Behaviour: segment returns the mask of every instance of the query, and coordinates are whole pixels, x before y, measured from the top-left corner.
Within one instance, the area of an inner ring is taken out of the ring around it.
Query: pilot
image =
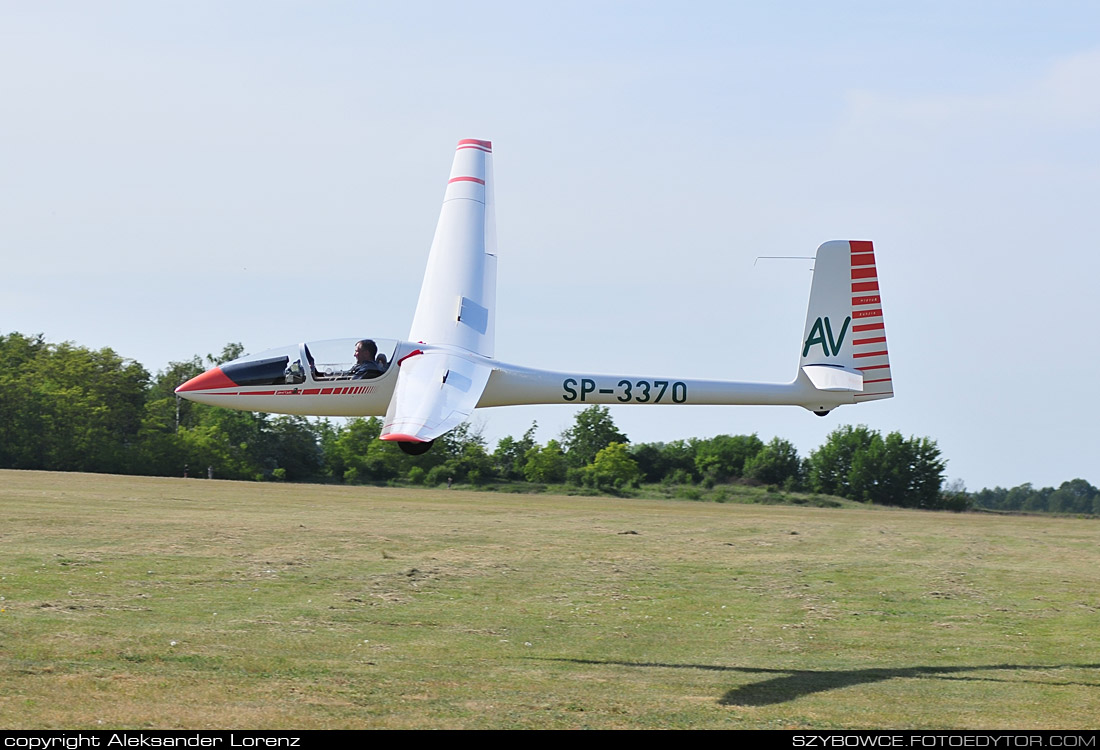
[[[346,373],[353,379],[368,379],[375,378],[383,374],[383,369],[376,360],[377,354],[377,346],[373,340],[365,339],[356,343],[354,353],[356,364]]]

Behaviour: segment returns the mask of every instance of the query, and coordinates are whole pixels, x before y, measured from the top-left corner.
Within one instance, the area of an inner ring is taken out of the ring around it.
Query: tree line
[[[109,349],[93,350],[67,343],[51,345],[40,336],[0,335],[0,354],[7,365],[0,374],[0,468],[33,469],[175,476],[182,474],[230,479],[349,483],[466,484],[482,487],[564,485],[620,494],[648,484],[708,488],[733,483],[766,485],[787,491],[839,496],[861,502],[919,508],[963,510],[970,508],[1041,512],[1100,513],[1100,491],[1081,478],[1039,490],[1027,485],[968,493],[959,482],[944,486],[945,462],[934,440],[875,431],[863,426],[838,426],[821,446],[803,458],[789,441],[776,437],[766,443],[753,434],[634,444],[616,427],[607,408],[595,406],[579,411],[572,426],[543,445],[535,441],[535,423],[520,437],[505,436],[491,451],[482,435],[467,423],[440,438],[430,452],[408,457],[393,443],[378,440],[382,425],[378,418],[339,421],[250,413],[207,406],[179,399],[173,390],[184,381],[243,353],[240,344],[227,344],[220,353],[173,363],[155,375]]]

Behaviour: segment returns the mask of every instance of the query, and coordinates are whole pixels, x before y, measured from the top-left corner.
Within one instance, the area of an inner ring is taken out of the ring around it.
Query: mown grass
[[[384,488],[306,486],[0,471],[0,667],[0,726],[7,728],[708,727],[1094,728],[1100,719],[1099,521],[870,509],[838,509]]]

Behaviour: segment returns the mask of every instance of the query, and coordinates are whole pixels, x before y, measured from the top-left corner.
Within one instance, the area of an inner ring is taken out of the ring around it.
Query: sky
[[[0,332],[42,333],[50,341],[111,348],[151,370],[240,341],[251,352],[300,341],[346,337],[405,338],[409,328],[455,145],[462,137],[493,140],[499,248],[496,351],[502,361],[557,370],[786,382],[797,367],[812,265],[806,260],[758,260],[759,256],[809,256],[827,239],[869,239],[875,242],[896,397],[815,416],[797,407],[612,407],[614,421],[633,443],[748,433],[791,440],[805,456],[842,424],[935,439],[948,462],[946,474],[970,488],[1056,485],[1078,476],[1100,486],[1100,432],[1089,409],[1098,381],[1100,189],[1100,6],[1092,2],[663,2],[453,3],[441,2],[0,2],[0,250],[6,283],[0,301]],[[490,445],[537,422],[540,443],[571,426],[577,406],[555,405],[475,411]]]

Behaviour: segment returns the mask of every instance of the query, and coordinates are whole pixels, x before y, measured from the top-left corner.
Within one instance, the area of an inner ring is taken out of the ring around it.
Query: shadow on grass
[[[883,668],[848,670],[793,670],[709,665],[611,661],[576,659],[549,659],[547,660],[594,665],[613,665],[642,668],[692,669],[750,674],[775,675],[771,678],[739,687],[729,691],[717,702],[721,705],[738,706],[763,706],[784,703],[806,695],[900,678],[927,678],[951,680],[1015,682],[1021,681],[992,676],[969,675],[965,673],[999,671],[1045,671],[1059,669],[1100,669],[1100,664],[1030,665],[1007,664],[970,666],[921,666],[901,668]],[[1100,682],[1085,682],[1042,680],[1041,684],[1058,685],[1073,685],[1100,688]]]

